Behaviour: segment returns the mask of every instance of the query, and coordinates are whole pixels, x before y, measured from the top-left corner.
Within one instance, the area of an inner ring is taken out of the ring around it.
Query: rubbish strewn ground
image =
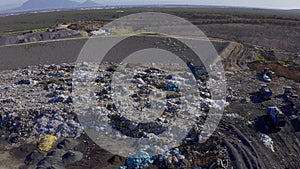
[[[78,122],[72,110],[71,87],[71,79],[73,66],[69,64],[56,65],[35,66],[24,69],[1,71],[1,139],[3,146],[1,155],[5,159],[14,157],[14,161],[25,168],[36,166],[51,166],[64,168],[115,168],[128,165],[128,158],[113,155],[99,147],[77,126]],[[245,71],[241,73],[226,72],[228,86],[231,88],[228,98],[230,103],[218,128],[207,142],[201,144],[197,143],[198,131],[191,131],[187,139],[177,146],[180,156],[167,156],[163,158],[153,158],[147,168],[191,168],[202,167],[223,168],[278,168],[297,168],[300,164],[299,157],[299,122],[296,118],[291,108],[285,101],[282,95],[284,86],[288,85],[293,87],[295,92],[299,91],[300,87],[296,82],[279,77],[275,77],[268,85],[273,90],[273,97],[269,100],[262,100],[259,91],[260,84],[264,83],[257,78],[257,71]],[[270,105],[277,105],[286,115],[286,126],[281,128],[275,128],[266,114],[266,108]],[[47,134],[52,134],[59,138],[48,152],[43,152],[37,148],[41,138]],[[99,83],[105,83],[109,75],[99,79]],[[273,148],[268,147],[271,138]],[[269,139],[261,139],[263,134]],[[138,79],[137,83],[142,83],[142,79]],[[52,129],[51,125],[57,126]],[[10,168],[9,163],[5,166]],[[199,123],[204,120],[200,118]],[[167,71],[164,76],[168,76]],[[106,89],[102,88],[104,93]],[[7,155],[8,151],[11,157]]]

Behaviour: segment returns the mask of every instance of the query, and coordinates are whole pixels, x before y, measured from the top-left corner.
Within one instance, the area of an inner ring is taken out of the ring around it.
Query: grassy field
[[[47,28],[56,25],[57,23],[78,21],[83,20],[93,20],[110,21],[125,15],[141,12],[162,12],[171,14],[188,19],[192,21],[196,19],[206,19],[204,23],[214,22],[219,20],[220,23],[229,22],[240,22],[250,20],[249,23],[253,22],[253,20],[258,18],[266,20],[266,22],[273,22],[272,19],[289,21],[290,22],[296,22],[300,20],[300,12],[286,11],[267,10],[257,9],[231,8],[125,8],[123,13],[117,13],[115,9],[84,10],[69,11],[53,12],[48,12],[32,14],[19,15],[0,17],[0,35],[28,30],[34,30]],[[201,20],[199,24],[203,23]],[[196,23],[200,21],[197,20]]]

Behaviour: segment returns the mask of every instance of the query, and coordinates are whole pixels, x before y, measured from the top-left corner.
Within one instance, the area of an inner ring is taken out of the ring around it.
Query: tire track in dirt
[[[224,67],[225,70],[227,71],[238,72],[242,72],[242,69],[244,69],[244,65],[243,67],[242,64],[241,59],[244,54],[246,47],[239,43],[235,42],[230,42],[230,43],[226,49],[222,52],[221,57],[223,61]]]
[[[233,136],[232,138],[227,140],[225,138],[225,144],[229,149],[229,151],[231,155],[232,160],[238,160],[233,167],[238,168],[245,168],[254,169],[265,168],[256,150],[252,144],[248,139],[239,129],[232,125],[229,125],[227,131],[229,135]]]

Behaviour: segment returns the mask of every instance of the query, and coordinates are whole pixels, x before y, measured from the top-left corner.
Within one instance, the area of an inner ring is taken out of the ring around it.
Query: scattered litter
[[[127,169],[127,167],[125,166],[119,166],[118,169]]]
[[[243,117],[238,114],[234,113],[228,113],[230,114],[226,114],[223,116],[233,118],[242,119]]]
[[[98,36],[101,35],[107,35],[108,33],[106,30],[100,29],[96,31],[91,31],[91,34],[94,35]]]
[[[69,97],[63,94],[61,94],[57,96],[50,100],[49,99],[49,103],[56,103],[60,102],[65,103],[72,103],[72,101],[71,97]]]
[[[271,149],[272,152],[275,152],[273,145],[273,141],[272,138],[265,134],[261,134],[260,138],[263,143],[267,148]]]

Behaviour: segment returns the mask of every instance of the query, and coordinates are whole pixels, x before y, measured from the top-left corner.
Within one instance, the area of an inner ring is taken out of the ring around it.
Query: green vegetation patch
[[[28,33],[37,33],[44,32],[48,30],[48,28],[41,28],[39,29],[28,30],[18,31],[8,31],[0,32],[0,36],[11,35],[18,35]]]
[[[265,56],[264,58],[263,56],[259,54],[256,60],[257,61],[262,62],[266,62]]]

